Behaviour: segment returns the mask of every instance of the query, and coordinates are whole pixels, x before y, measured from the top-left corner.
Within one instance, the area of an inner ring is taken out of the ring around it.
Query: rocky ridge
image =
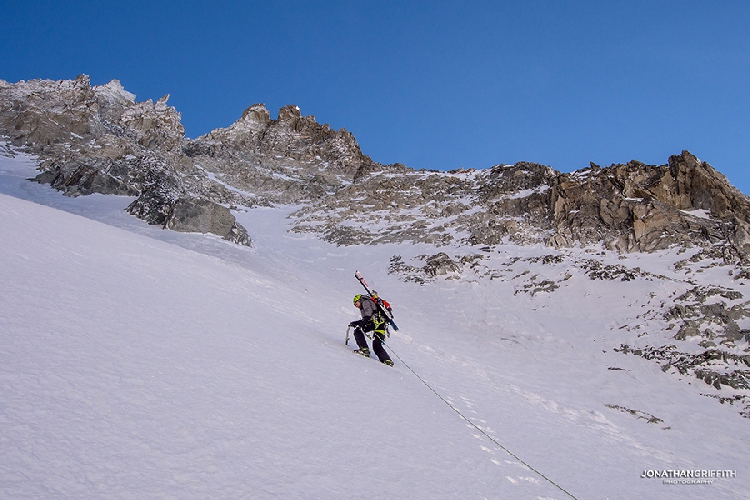
[[[680,155],[671,156],[667,165],[651,166],[636,162],[602,168],[596,166],[564,175],[546,166],[527,163],[496,166],[484,171],[422,172],[392,167],[382,169],[338,191],[316,205],[303,208],[296,215],[295,230],[316,232],[329,241],[340,244],[412,241],[436,244],[491,245],[507,242],[522,244],[541,243],[557,248],[595,244],[620,252],[661,250],[675,245],[722,246],[728,260],[745,261],[750,250],[750,204],[747,196],[738,191],[718,171],[684,150]]]
[[[16,147],[23,147],[42,158],[38,180],[73,196],[97,193],[138,196],[127,210],[148,222],[176,230],[209,232],[246,245],[251,239],[230,212],[260,205],[303,204],[293,216],[293,231],[318,233],[323,239],[340,245],[403,242],[492,246],[502,242],[541,243],[557,248],[595,244],[621,252],[660,250],[675,245],[721,248],[725,259],[746,262],[750,251],[750,199],[729,184],[725,177],[687,151],[669,158],[667,165],[653,166],[635,161],[603,168],[596,165],[571,173],[560,173],[545,165],[524,162],[482,170],[418,171],[399,164],[381,165],[362,153],[352,133],[321,125],[292,105],[281,108],[275,121],[262,103],[250,106],[234,124],[193,140],[185,138],[178,111],[167,105],[168,97],[139,102],[116,81],[93,87],[85,74],[72,81],[35,80],[13,84],[0,80],[0,133]]]

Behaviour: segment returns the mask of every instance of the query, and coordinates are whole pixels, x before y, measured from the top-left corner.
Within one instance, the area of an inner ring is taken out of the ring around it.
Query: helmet
[[[355,304],[360,301],[361,301],[362,295],[360,294],[356,294],[353,299],[353,303]]]

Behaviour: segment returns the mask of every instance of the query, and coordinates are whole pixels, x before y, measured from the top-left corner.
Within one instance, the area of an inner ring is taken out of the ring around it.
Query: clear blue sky
[[[170,104],[179,110],[189,138],[232,124],[250,104],[264,102],[275,118],[278,107],[299,104],[303,114],[355,134],[365,154],[382,163],[400,162],[417,169],[485,168],[500,163],[534,161],[566,172],[588,166],[589,160],[604,166],[636,159],[649,164],[665,164],[669,155],[687,149],[718,169],[746,194],[750,192],[750,2],[742,0],[516,1],[233,1],[0,1],[0,79],[12,82],[37,78],[70,79],[84,72],[97,85],[116,78],[141,101],[171,94]]]

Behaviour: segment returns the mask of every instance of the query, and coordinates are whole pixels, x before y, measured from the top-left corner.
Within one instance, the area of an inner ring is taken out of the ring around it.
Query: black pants
[[[392,359],[390,357],[383,347],[383,344],[385,340],[385,335],[379,331],[374,331],[373,334],[373,350],[381,362]],[[368,348],[365,336],[365,332],[373,331],[374,326],[371,321],[365,324],[365,325],[357,327],[354,332],[354,337],[359,349]]]

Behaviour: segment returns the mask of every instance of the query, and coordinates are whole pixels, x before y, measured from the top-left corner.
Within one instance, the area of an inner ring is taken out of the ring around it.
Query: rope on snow
[[[478,426],[470,419],[463,414],[460,410],[442,396],[426,381],[419,375],[395,352],[390,344],[388,344],[391,353],[431,391],[448,406],[472,427],[490,440],[497,446],[519,462],[548,482],[556,487],[564,493],[575,500],[578,500],[571,493],[567,491],[561,486],[550,479],[542,473],[524,461],[494,438]]]

